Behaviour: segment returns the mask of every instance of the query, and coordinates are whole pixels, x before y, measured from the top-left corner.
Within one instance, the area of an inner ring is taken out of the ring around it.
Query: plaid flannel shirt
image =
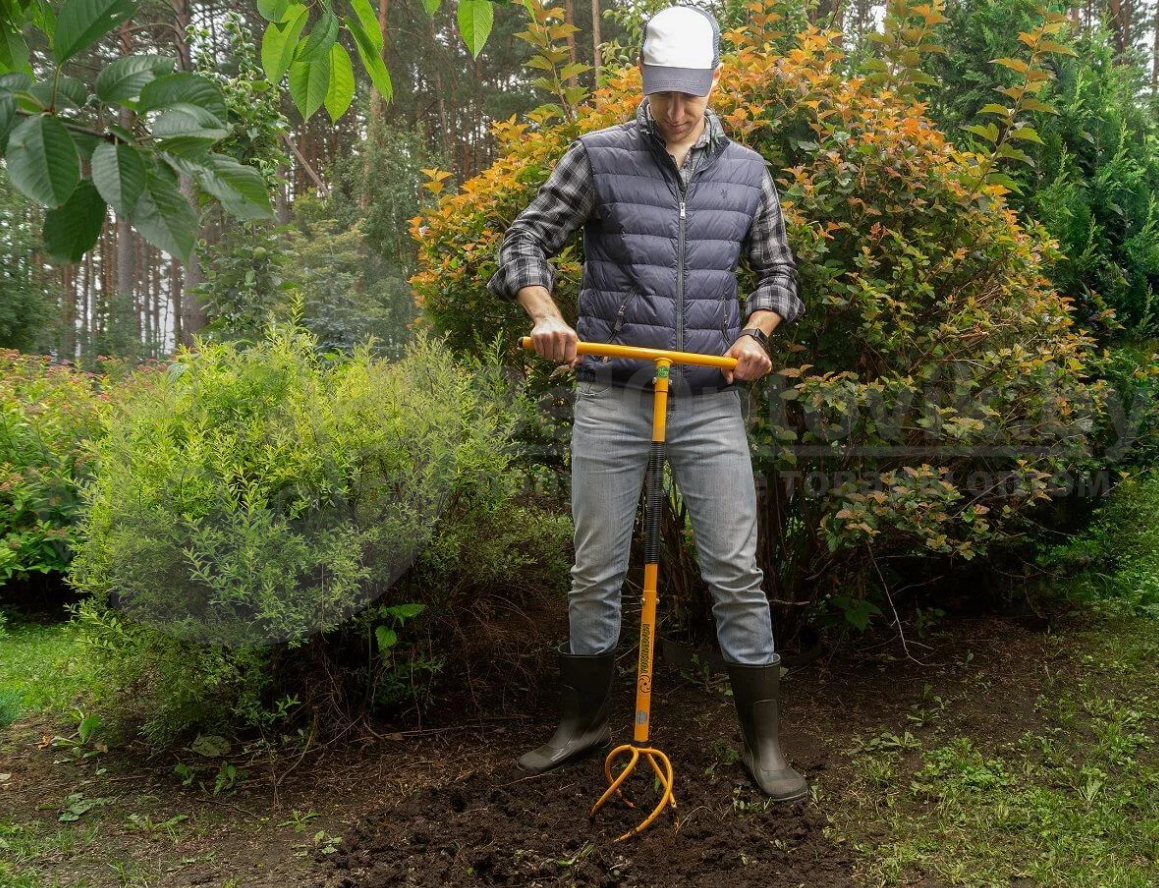
[[[507,231],[498,252],[498,268],[486,286],[499,298],[515,299],[522,286],[541,285],[552,292],[555,280],[555,269],[548,258],[556,255],[594,210],[596,194],[591,167],[582,142],[573,141],[531,203],[517,216]],[[766,168],[759,204],[741,251],[757,278],[757,287],[746,299],[747,317],[757,310],[773,310],[785,323],[794,322],[806,309],[797,294],[796,265],[788,244],[779,199],[771,172]],[[690,149],[680,170],[685,187],[696,167],[724,135],[718,116],[710,109],[705,109],[706,124],[699,139]],[[660,142],[646,98],[637,111],[637,119],[643,122]]]

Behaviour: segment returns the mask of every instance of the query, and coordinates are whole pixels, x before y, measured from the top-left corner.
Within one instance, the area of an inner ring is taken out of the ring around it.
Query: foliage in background
[[[778,173],[779,192],[808,310],[773,357],[777,373],[752,388],[751,434],[757,470],[772,475],[817,469],[841,483],[812,497],[767,498],[763,563],[772,599],[802,603],[835,587],[856,601],[882,582],[865,554],[974,557],[1019,531],[1018,519],[1044,498],[1052,475],[1096,469],[1090,434],[1100,420],[1106,385],[1085,381],[1092,340],[1074,329],[1069,303],[1047,285],[1041,266],[1055,256],[1054,245],[1040,225],[1021,225],[1004,200],[1002,135],[984,152],[956,150],[924,115],[921,104],[840,74],[835,65],[844,57],[834,34],[813,28],[783,36],[776,6],[762,6],[745,27],[734,30],[714,106],[733,137],[761,151]],[[638,71],[617,71],[573,122],[557,115],[495,125],[504,153],[492,167],[415,219],[412,230],[420,241],[421,269],[412,280],[430,316],[456,348],[471,352],[497,336],[512,346],[527,328],[520,306],[496,301],[485,288],[506,223],[531,200],[554,161],[578,134],[630,119],[640,97]],[[560,253],[555,298],[573,323],[582,249],[576,242]],[[966,489],[969,471],[981,468],[1006,481],[980,491]],[[880,458],[843,451],[845,445],[886,449]],[[1052,19],[1025,41],[1038,43],[1058,26]],[[975,449],[1009,447],[1007,455],[974,457]],[[533,363],[541,392],[551,385],[540,362]],[[801,460],[785,444],[805,445],[813,451]],[[745,270],[740,292],[751,292],[753,277]],[[801,608],[791,607],[780,625],[799,618]]]
[[[13,188],[5,169],[0,168],[0,290],[0,347],[28,352],[35,351],[49,333],[47,329],[52,319],[58,284],[37,259],[40,246],[40,230],[43,223],[43,209]]]
[[[158,745],[205,724],[269,729],[281,716],[274,701],[292,697],[335,708],[326,730],[336,729],[357,710],[393,704],[424,689],[447,660],[461,668],[465,652],[488,646],[478,627],[494,614],[496,653],[533,643],[536,627],[514,623],[508,611],[558,594],[566,572],[567,521],[515,503],[506,445],[521,414],[520,401],[508,402],[496,363],[464,370],[439,343],[421,336],[397,362],[375,361],[363,346],[350,358],[318,355],[317,341],[302,329],[271,325],[268,338],[244,351],[231,344],[200,342],[198,355],[183,351],[166,376],[158,376],[108,417],[109,431],[99,444],[99,471],[87,492],[83,536],[70,570],[69,582],[87,595],[78,610],[108,704]],[[409,637],[419,612],[388,610],[412,603],[423,604],[420,634]],[[471,645],[456,637],[464,626],[474,626]],[[480,533],[483,528],[509,528],[505,534]]]
[[[289,319],[292,294],[296,287],[292,266],[293,258],[285,245],[288,228],[267,222],[255,222],[227,226],[214,244],[205,246],[202,256],[203,282],[189,291],[205,308],[207,323],[200,333],[206,340],[219,341],[244,340],[254,342],[261,338],[270,320],[285,321]]]
[[[1054,586],[1065,590],[1071,599],[1099,610],[1159,618],[1159,470],[1153,466],[1140,473],[1129,476],[1116,485],[1096,510],[1090,525],[1066,543],[1042,549],[1036,561],[1055,578]]]
[[[79,540],[78,524],[82,508],[81,489],[91,477],[93,466],[89,444],[101,436],[101,418],[112,398],[130,394],[127,386],[113,385],[126,374],[122,362],[109,358],[101,372],[78,371],[50,362],[48,357],[0,350],[0,587],[14,576],[65,571]]]
[[[258,11],[268,22],[262,38],[261,60],[264,69],[271,82],[278,83],[288,76],[289,91],[303,119],[307,120],[323,106],[334,123],[345,114],[354,96],[354,74],[350,54],[339,36],[346,33],[375,89],[388,101],[393,97],[393,83],[383,60],[384,39],[376,11],[368,0],[322,0],[315,10],[317,17],[310,23],[311,6],[289,0],[258,0]],[[456,18],[462,38],[474,57],[479,55],[492,29],[494,12],[491,0],[458,0]],[[434,17],[443,0],[423,0],[422,7],[428,17]]]
[[[257,62],[252,33],[240,15],[231,10],[220,26],[225,39],[223,49],[210,45],[211,34],[205,29],[191,30],[192,49],[198,73],[216,82],[222,91],[226,109],[225,121],[230,132],[216,147],[220,153],[259,170],[269,187],[276,187],[278,166],[290,163],[280,138],[290,131],[289,123],[281,111],[281,96],[265,77]],[[234,73],[224,73],[224,62]]]
[[[86,81],[64,72],[76,55],[131,18],[138,6],[130,0],[67,0],[56,14],[43,0],[12,0],[2,28],[4,49],[0,54],[0,145],[13,185],[47,209],[43,228],[45,250],[63,261],[77,261],[97,243],[110,208],[123,217],[152,245],[187,261],[195,245],[196,217],[181,190],[179,177],[186,174],[230,213],[241,219],[267,218],[272,214],[265,183],[258,171],[213,150],[230,135],[224,121],[227,111],[221,91],[211,79],[189,72],[174,72],[174,59],[158,56],[125,56],[105,66]],[[53,55],[42,71],[31,64],[21,32],[26,26],[47,36]],[[129,127],[107,121],[120,119],[122,111],[132,112]]]
[[[407,326],[414,318],[414,309],[408,286],[385,257],[369,249],[363,234],[365,222],[361,220],[348,224],[329,217],[327,205],[313,204],[299,208],[287,242],[296,283],[301,289],[304,304],[303,323],[319,340],[321,347],[349,352],[372,336],[377,340],[370,345],[375,356],[400,356],[411,336]]]
[[[1057,113],[1040,115],[1036,123],[1038,139],[1019,142],[1034,164],[1009,171],[1018,184],[1009,200],[1020,212],[1041,222],[1059,243],[1062,254],[1043,267],[1057,289],[1076,300],[1076,320],[1104,337],[1126,327],[1129,336],[1156,331],[1159,315],[1155,292],[1159,287],[1159,123],[1137,98],[1145,89],[1143,66],[1116,64],[1112,37],[1104,30],[1079,35],[1073,43],[1074,55],[1049,59],[1052,74],[1037,97],[1050,103]],[[938,35],[946,51],[926,58],[923,69],[938,85],[926,91],[930,116],[957,144],[963,141],[962,127],[994,99],[994,89],[1014,85],[1018,72],[988,63],[993,58],[1014,55],[1025,48],[1018,35],[1031,29],[1037,17],[1038,0],[970,0],[950,6]],[[1115,312],[1115,319],[1099,314],[1109,305]]]

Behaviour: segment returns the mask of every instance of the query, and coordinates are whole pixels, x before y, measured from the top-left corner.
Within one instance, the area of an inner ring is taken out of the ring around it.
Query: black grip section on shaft
[[[665,442],[653,442],[651,445],[646,480],[645,505],[645,554],[644,561],[649,564],[658,563],[659,557],[660,525],[661,506],[663,495],[663,470],[665,458]]]

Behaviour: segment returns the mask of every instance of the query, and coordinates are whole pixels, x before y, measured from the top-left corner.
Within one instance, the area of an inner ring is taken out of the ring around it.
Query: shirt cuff
[[[796,294],[793,289],[775,284],[768,284],[751,293],[746,301],[746,322],[755,311],[762,310],[775,311],[782,319],[782,323],[792,323],[805,313],[805,305]]]
[[[501,265],[488,281],[487,287],[490,292],[503,299],[516,300],[521,289],[527,286],[544,286],[550,293],[554,288],[555,269],[548,263],[531,265],[517,269]]]

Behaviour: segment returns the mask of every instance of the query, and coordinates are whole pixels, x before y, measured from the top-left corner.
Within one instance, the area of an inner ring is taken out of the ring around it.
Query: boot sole
[[[772,801],[780,803],[795,801],[808,798],[810,794],[808,785],[797,794],[786,796],[780,796],[768,794],[761,788],[759,783],[746,762],[742,759],[742,765],[743,769],[755,787],[763,794]]]
[[[519,771],[529,775],[537,775],[547,773],[577,762],[599,751],[606,751],[611,748],[612,742],[610,738],[593,744],[576,752],[545,768],[536,769],[523,766],[517,758],[516,766]]]

